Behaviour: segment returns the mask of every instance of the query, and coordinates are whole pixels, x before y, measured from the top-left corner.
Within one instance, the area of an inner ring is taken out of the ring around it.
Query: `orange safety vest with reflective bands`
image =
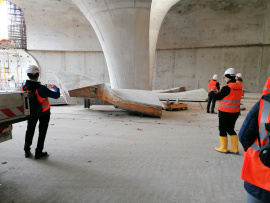
[[[269,77],[264,86],[262,93],[262,95],[270,94],[270,77]]]
[[[44,112],[50,109],[50,106],[49,101],[47,97],[45,98],[41,97],[39,94],[37,89],[36,88],[35,93],[37,96],[37,100],[40,104],[41,103],[42,108],[42,112]],[[21,91],[24,91],[23,88],[24,87],[21,87]],[[32,92],[27,90],[26,90],[28,92]]]
[[[241,98],[243,93],[242,88],[239,83],[229,83],[226,85],[230,87],[230,92],[227,96],[220,100],[219,101],[218,110],[225,112],[232,113],[236,113],[240,112],[240,104]]]
[[[216,83],[217,85],[217,81],[213,80],[210,80],[208,84],[209,89],[208,90],[209,94],[211,91],[212,90],[217,90]]]
[[[241,174],[241,179],[256,186],[264,189],[270,191],[270,168],[269,168],[262,163],[259,157],[259,145],[258,138],[257,138],[251,147],[248,148],[247,152],[244,153],[244,160],[242,169]],[[262,99],[260,99],[260,107],[258,117],[259,134],[261,145],[262,146],[263,146],[267,143],[268,139],[267,132],[265,128],[265,123],[269,123],[270,122],[270,118],[269,114],[270,110],[270,104],[269,102]]]

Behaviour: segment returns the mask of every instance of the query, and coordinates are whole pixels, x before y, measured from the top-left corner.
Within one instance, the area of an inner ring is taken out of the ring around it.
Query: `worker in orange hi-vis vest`
[[[210,92],[212,91],[216,93],[220,90],[220,86],[218,81],[217,83],[218,76],[216,74],[214,75],[213,76],[212,80],[209,80],[208,85],[208,90],[209,94],[208,95],[207,112],[208,113],[216,114],[215,110],[214,112],[216,100],[211,96]],[[210,110],[210,104],[211,106],[211,113]],[[212,106],[211,104],[212,102]]]
[[[235,78],[237,83],[239,83],[241,86],[243,90],[243,83],[242,74],[241,73],[237,73]],[[243,94],[244,96],[244,91]]]
[[[39,159],[48,156],[48,152],[43,152],[44,144],[45,140],[50,119],[50,105],[48,97],[56,99],[60,98],[60,90],[55,85],[51,85],[49,88],[42,84],[38,81],[40,70],[37,66],[33,65],[29,65],[29,66],[26,70],[27,75],[30,79],[25,81],[27,82],[21,87],[21,91],[27,91],[29,100],[30,108],[30,116],[28,117],[26,134],[25,135],[25,146],[24,144],[25,156],[27,158],[31,158],[32,155],[30,151],[37,122],[39,122],[39,135],[36,149],[35,154],[35,159]],[[53,88],[53,91],[49,90]]]
[[[235,68],[228,68],[224,74],[224,78],[228,85],[223,86],[221,90],[216,94],[213,92],[209,93],[217,100],[219,100],[218,108],[219,112],[218,111],[219,125],[219,134],[221,147],[215,147],[216,151],[224,153],[230,153],[239,154],[238,147],[238,137],[234,129],[236,121],[238,118],[240,110],[240,103],[243,92],[240,84],[236,83],[235,76]],[[232,148],[227,150],[228,141],[227,134],[229,134],[231,139],[231,144]]]
[[[243,88],[243,83],[242,74],[241,73],[237,73],[235,78],[237,83],[239,83]]]
[[[260,148],[259,141],[260,141],[262,147],[266,145],[269,141],[266,129],[265,123],[270,123],[270,77],[269,77],[263,89],[262,97],[253,107],[248,114],[240,130],[239,135],[239,140],[243,147],[245,152],[244,155],[243,167],[242,168],[241,177],[244,181],[244,187],[247,192],[247,202],[270,203],[270,168],[262,163],[259,156],[260,152]]]

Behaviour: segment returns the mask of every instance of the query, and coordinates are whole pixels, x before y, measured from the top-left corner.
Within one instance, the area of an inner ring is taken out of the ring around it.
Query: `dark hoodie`
[[[241,143],[245,151],[253,144],[258,136],[259,136],[258,117],[260,105],[260,101],[258,101],[253,107],[248,114],[241,128],[238,137],[239,135],[239,140]],[[249,183],[245,181],[244,186],[247,192],[256,198],[261,200],[265,202],[270,202],[270,191],[265,190]],[[270,94],[268,94],[261,97],[265,100],[269,102],[270,102]]]
[[[45,86],[40,84],[40,82],[32,80],[26,80],[26,82],[24,86],[24,88],[28,90],[28,91],[35,92],[37,88],[39,96],[43,98],[49,97],[51,98],[58,99],[60,97],[60,93],[59,88],[55,88],[54,91],[52,91],[48,88]],[[50,109],[48,109],[48,110],[39,114],[38,117],[41,117],[50,113]]]

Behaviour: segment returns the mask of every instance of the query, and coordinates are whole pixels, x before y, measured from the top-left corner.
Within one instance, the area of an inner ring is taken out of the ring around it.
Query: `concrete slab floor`
[[[28,159],[24,158],[23,144],[26,127],[26,121],[14,125],[12,140],[0,144],[0,202],[55,202],[59,203],[74,202],[109,203],[217,203],[241,203],[246,201],[246,195],[240,175],[243,158],[243,149],[239,145],[240,155],[223,154],[215,151],[214,147],[219,146],[218,127],[218,118],[216,114],[205,114],[206,103],[189,103],[189,110],[175,111],[163,111],[162,118],[139,117],[122,110],[116,109],[112,106],[93,106],[89,109],[85,109],[81,106],[53,106],[50,124],[45,144],[45,150],[51,155],[46,159],[36,160],[32,158]],[[236,128],[238,132],[247,113],[260,97],[246,97],[241,101],[247,110],[243,111],[236,124]],[[32,153],[36,147],[37,133],[33,142]]]

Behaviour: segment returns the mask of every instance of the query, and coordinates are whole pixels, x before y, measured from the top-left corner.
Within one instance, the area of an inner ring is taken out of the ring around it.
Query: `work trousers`
[[[221,111],[220,110],[218,115],[219,119],[219,126],[220,136],[225,137],[227,136],[227,132],[230,135],[237,135],[234,129],[236,121],[237,120],[239,116],[239,112],[237,113],[229,113]]]
[[[26,151],[30,151],[31,148],[30,147],[32,144],[33,137],[34,135],[37,122],[38,120],[39,122],[39,135],[36,150],[36,152],[40,153],[43,149],[47,131],[50,118],[50,112],[49,114],[41,117],[34,117],[30,116],[28,119],[27,132],[26,130],[25,141],[24,150]]]
[[[247,203],[267,203],[267,202],[260,200],[254,197],[250,194],[247,192]]]
[[[208,99],[207,108],[207,112],[210,112],[209,109],[210,109],[210,105],[211,105],[211,113],[213,113],[215,108],[216,101],[209,93],[208,95]],[[212,106],[211,104],[212,102]]]

